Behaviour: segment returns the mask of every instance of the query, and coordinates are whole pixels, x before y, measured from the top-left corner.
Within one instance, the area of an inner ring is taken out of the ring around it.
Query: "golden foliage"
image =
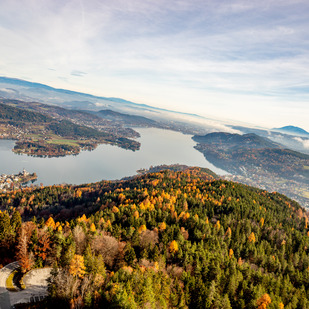
[[[231,259],[233,255],[233,249],[229,249],[229,258]]]
[[[231,237],[232,232],[230,227],[229,226],[225,234],[226,237]]]
[[[219,230],[221,226],[220,221],[218,220],[215,225],[215,227]]]
[[[119,208],[115,206],[113,206],[112,211],[114,213],[118,213],[119,212]]]
[[[255,243],[256,241],[255,235],[253,231],[249,236],[248,239],[249,242]]]
[[[87,223],[88,221],[87,217],[86,217],[84,213],[83,216],[77,219],[78,222],[83,222]]]
[[[71,275],[81,277],[79,278],[83,278],[83,277],[85,273],[84,257],[80,255],[74,255],[73,259],[71,260],[70,267],[69,271]]]
[[[141,225],[138,230],[138,232],[139,234],[143,232],[144,231],[146,231],[146,226],[145,225]]]
[[[171,253],[176,253],[179,249],[178,244],[174,239],[170,244],[169,249]]]
[[[159,224],[159,229],[161,232],[165,230],[166,228],[166,224],[167,223],[163,222]]]
[[[136,219],[140,218],[139,217],[139,213],[136,209],[133,214],[133,217]]]
[[[96,228],[94,223],[92,223],[90,227],[90,231],[92,232],[96,232]]]
[[[48,217],[50,218],[46,221],[45,225],[48,227],[52,227],[50,228],[55,229],[56,226],[54,221],[52,217]]]
[[[264,220],[263,216],[260,220],[260,225],[262,228],[264,224]]]
[[[260,297],[257,301],[257,305],[258,305],[257,309],[266,309],[269,304],[271,303],[271,299],[269,295],[266,292],[264,295]]]

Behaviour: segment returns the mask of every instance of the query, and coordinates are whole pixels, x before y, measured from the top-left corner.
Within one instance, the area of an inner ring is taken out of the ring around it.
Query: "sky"
[[[309,0],[303,0],[189,0],[0,0],[0,75],[46,84],[53,87],[83,92],[106,97],[116,97],[157,107],[222,119],[238,120],[269,128],[295,124],[309,131]]]

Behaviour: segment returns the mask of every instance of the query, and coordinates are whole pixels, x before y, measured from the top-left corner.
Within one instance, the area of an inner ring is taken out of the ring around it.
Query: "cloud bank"
[[[304,148],[309,149],[309,139],[303,139],[299,137],[295,137],[294,140],[299,141],[297,142],[301,143]]]
[[[164,108],[250,122],[271,127],[277,127],[290,124],[308,129],[309,70],[309,2],[305,0],[222,1],[148,0],[113,0],[74,1],[46,0],[39,1],[17,0],[2,0],[0,15],[0,34],[2,41],[0,52],[0,72],[4,75],[45,83],[56,87],[88,92],[98,95],[123,98]]]

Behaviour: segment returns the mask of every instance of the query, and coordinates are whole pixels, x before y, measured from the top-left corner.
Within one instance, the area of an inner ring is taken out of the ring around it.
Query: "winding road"
[[[36,269],[32,270],[26,274],[24,278],[24,282],[26,289],[19,291],[15,292],[11,292],[6,289],[6,281],[9,276],[13,271],[19,267],[19,262],[14,262],[3,267],[0,271],[0,309],[9,309],[16,304],[21,303],[26,303],[39,301],[48,295],[47,288],[48,284],[47,280],[50,276],[51,268]]]

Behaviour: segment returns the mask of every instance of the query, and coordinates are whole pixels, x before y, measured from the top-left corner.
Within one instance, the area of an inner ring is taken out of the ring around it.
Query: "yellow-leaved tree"
[[[255,235],[253,231],[248,238],[249,242],[255,243],[256,241]]]
[[[159,225],[159,229],[160,231],[164,231],[166,228],[166,223],[165,222],[161,222]]]
[[[231,259],[233,255],[234,254],[233,249],[229,249],[229,258]]]
[[[71,261],[70,265],[70,269],[69,270],[70,274],[74,276],[74,277],[77,276],[81,278],[83,278],[83,277],[85,273],[85,268],[86,270],[84,263],[84,257],[80,255],[74,255],[74,256]]]
[[[178,244],[174,239],[170,244],[169,249],[171,253],[176,253],[179,249]]]
[[[56,225],[52,217],[48,217],[50,218],[45,222],[45,225],[48,227],[52,227],[50,228],[55,229]]]
[[[143,232],[143,231],[147,231],[145,230],[147,229],[145,225],[141,225],[138,230],[138,232],[139,234]]]
[[[94,223],[92,223],[90,227],[90,231],[94,233],[95,231],[96,233],[96,228]]]

